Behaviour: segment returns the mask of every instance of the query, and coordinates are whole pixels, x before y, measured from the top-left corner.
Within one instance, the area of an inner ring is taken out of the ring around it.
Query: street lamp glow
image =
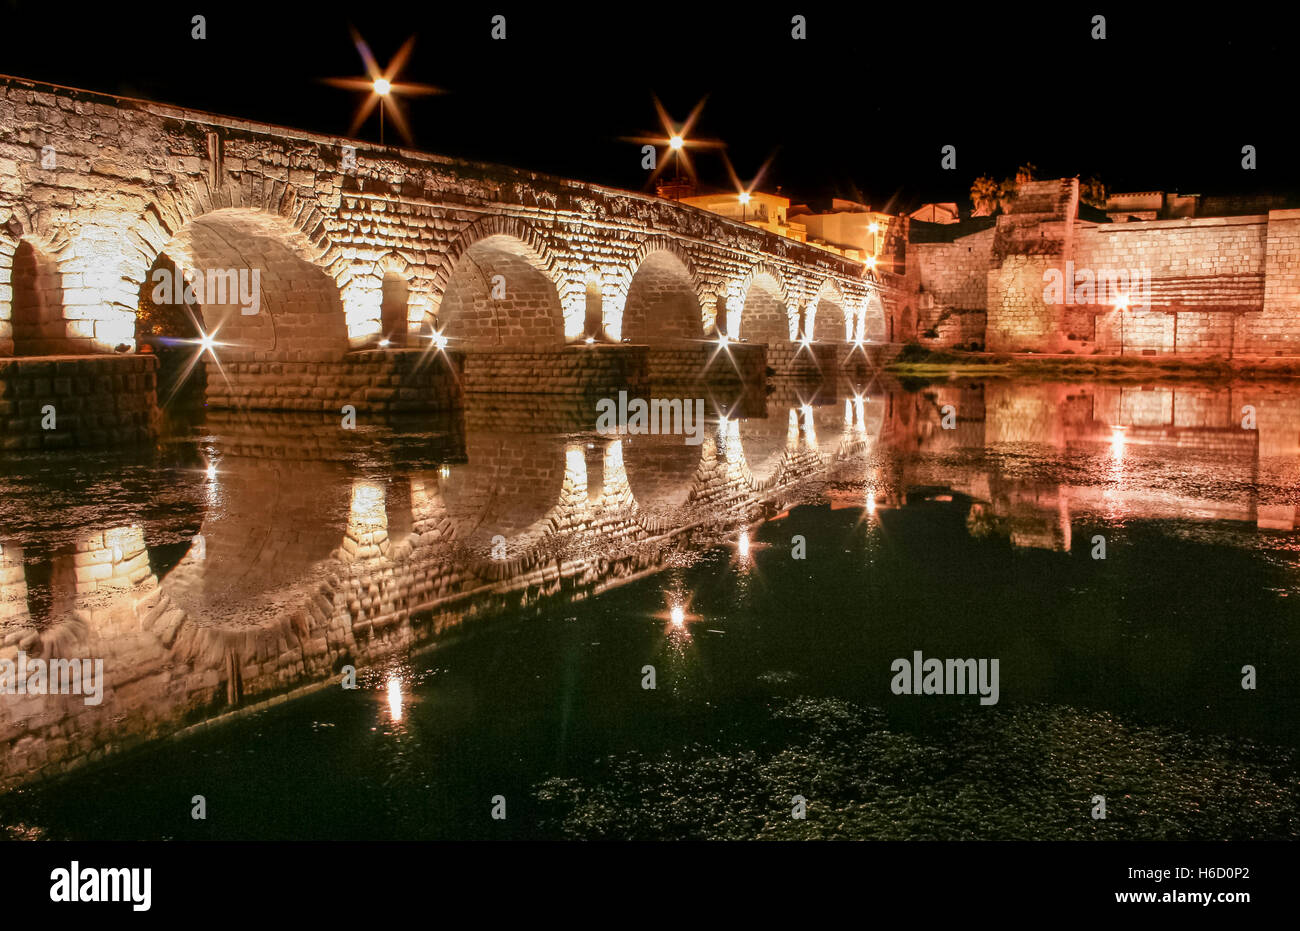
[[[876,267],[877,261],[875,256],[871,256],[866,259],[866,264],[868,268],[874,270]]]
[[[670,148],[675,151],[678,151],[682,149],[684,145],[684,140],[682,136],[676,134],[670,137],[669,142]]]
[[[746,191],[739,194],[739,202],[746,205],[750,203],[751,197],[750,193]]]
[[[382,97],[388,96],[392,90],[392,86],[390,81],[384,78],[376,78],[373,83],[373,89],[376,94]]]
[[[870,223],[868,228],[870,233],[874,234],[879,232],[879,223],[875,222]]]

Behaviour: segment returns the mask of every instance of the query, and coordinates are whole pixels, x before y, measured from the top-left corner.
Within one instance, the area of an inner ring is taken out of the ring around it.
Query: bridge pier
[[[0,445],[5,450],[39,450],[111,445],[126,445],[148,442],[157,432],[162,421],[157,401],[157,359],[150,356],[126,355],[97,355],[89,356],[0,358]]]
[[[597,397],[615,395],[622,389],[630,393],[643,392],[648,388],[647,346],[596,343],[533,348],[497,347],[465,350],[465,394],[519,394],[570,397]]]

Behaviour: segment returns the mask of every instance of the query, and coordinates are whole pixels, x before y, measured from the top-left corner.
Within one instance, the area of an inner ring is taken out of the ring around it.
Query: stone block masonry
[[[207,360],[208,404],[211,408],[280,411],[305,411],[339,413],[344,405],[355,406],[356,412],[385,415],[460,408],[465,357],[457,352],[426,352],[422,350],[376,350],[351,353],[338,362],[231,362]]]
[[[158,433],[162,417],[157,402],[157,359],[147,354],[67,358],[0,358],[0,447],[4,450],[44,450],[147,443]]]
[[[1074,179],[1033,183],[993,228],[943,244],[919,243],[909,245],[903,316],[896,331],[900,340],[917,339],[929,346],[982,345],[991,351],[1075,352],[1111,355],[1300,356],[1300,210],[1272,210],[1267,215],[1102,223],[1078,221]],[[1049,303],[1044,293],[1049,273],[1063,277],[1072,270],[1078,283],[1106,274],[1142,272],[1144,285],[1130,288],[1128,307],[1111,295],[1092,294],[1076,303]]]
[[[466,367],[473,390],[484,390],[488,372],[506,379],[495,389],[507,393],[535,390],[553,375],[575,381],[556,391],[603,386],[587,384],[562,351],[590,337],[663,346],[683,337],[705,339],[722,330],[756,340],[792,336],[797,315],[821,307],[815,318],[823,332],[843,333],[849,323],[884,333],[883,308],[894,285],[858,261],[681,203],[508,167],[489,165],[0,76],[0,356],[47,352],[110,353],[133,345],[140,294],[164,260],[213,281],[236,272],[258,275],[254,312],[228,293],[200,302],[204,332],[222,335],[221,362],[231,363],[233,388],[209,378],[210,402],[303,410],[335,401],[319,376],[336,365],[354,366],[350,353],[441,334],[458,351],[513,351]],[[518,371],[535,347],[558,354],[559,368],[528,381]],[[282,364],[276,378],[301,374],[301,384],[254,385],[256,366]],[[397,390],[399,405],[407,384],[367,385]],[[379,372],[347,370],[357,380]]]
[[[616,345],[582,345],[555,349],[516,350],[512,349],[474,351],[465,359],[465,393],[544,395],[566,397],[615,396],[618,391],[643,392],[648,388],[647,347]]]

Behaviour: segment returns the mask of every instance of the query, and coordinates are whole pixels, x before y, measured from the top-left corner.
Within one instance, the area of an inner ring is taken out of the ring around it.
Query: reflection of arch
[[[763,418],[749,418],[740,422],[738,431],[742,449],[747,466],[757,487],[763,488],[776,481],[787,454],[793,450],[789,427],[781,409],[773,404],[773,415]]]
[[[223,360],[252,360],[255,352],[295,361],[329,361],[341,358],[348,348],[347,322],[336,280],[310,257],[313,253],[306,237],[284,218],[266,211],[242,208],[226,208],[205,213],[184,224],[158,252],[171,258],[195,283],[205,332],[218,334]],[[176,281],[152,276],[159,268],[155,265],[146,274],[143,289],[176,292]]]
[[[828,278],[824,280],[808,309],[812,321],[809,329],[813,339],[819,341],[842,341],[852,338],[852,321],[845,304],[843,291],[836,280]]]
[[[742,297],[739,314],[733,314],[732,318],[736,324],[734,336],[744,336],[754,341],[776,343],[797,338],[797,316],[790,314],[787,305],[788,301],[786,285],[779,273],[760,262],[750,273],[741,290]]]
[[[12,326],[13,354],[17,356],[54,354],[76,352],[75,341],[68,339],[68,325],[64,318],[62,277],[53,258],[25,238],[18,242],[13,254],[10,281],[12,291],[10,320]]]
[[[439,477],[436,494],[450,523],[450,533],[459,543],[478,551],[489,551],[496,536],[505,537],[508,555],[513,559],[538,536],[551,529],[550,516],[562,499],[566,475],[566,444],[563,437],[503,435],[471,432],[466,438],[467,466],[451,465],[445,477]],[[425,495],[431,490],[426,482]]]
[[[660,343],[681,339],[701,339],[704,334],[699,288],[689,256],[677,243],[662,237],[654,237],[641,245],[630,266],[632,273],[627,285],[622,322],[622,336],[635,342]]]
[[[683,435],[657,434],[624,437],[622,447],[623,463],[630,489],[640,511],[655,517],[671,516],[689,503],[696,487],[702,454],[706,444],[686,445]]]
[[[319,580],[342,536],[347,547],[347,533],[355,522],[358,483],[344,463],[302,458],[265,458],[224,455],[210,483],[210,493],[222,506],[204,519],[198,537],[203,545],[194,547],[163,580],[169,596],[201,626],[236,621],[241,624],[283,616],[285,607],[296,602],[309,583]]]
[[[552,272],[554,262],[541,236],[525,224],[511,217],[485,217],[467,227],[449,250],[442,266],[434,275],[435,288],[440,294],[436,327],[450,339],[466,346],[551,346],[563,344],[567,332],[576,337],[581,330],[581,316],[571,325],[566,319]]]

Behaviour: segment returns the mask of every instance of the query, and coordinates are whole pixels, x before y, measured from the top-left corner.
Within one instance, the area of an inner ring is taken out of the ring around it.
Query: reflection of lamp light
[[[868,490],[866,498],[866,510],[868,515],[874,515],[876,511],[876,501],[874,491]]]
[[[679,604],[674,604],[670,610],[670,618],[673,625],[679,627],[684,625],[685,617],[684,608]]]
[[[401,684],[399,679],[395,676],[390,676],[387,681],[387,697],[390,713],[394,721],[400,721],[402,717],[402,703]]]
[[[749,536],[747,531],[742,531],[738,540],[738,553],[742,558],[748,556],[750,549],[750,543]]]
[[[1122,426],[1113,426],[1111,432],[1111,446],[1112,456],[1116,459],[1121,459],[1123,458],[1126,441],[1126,428]]]

